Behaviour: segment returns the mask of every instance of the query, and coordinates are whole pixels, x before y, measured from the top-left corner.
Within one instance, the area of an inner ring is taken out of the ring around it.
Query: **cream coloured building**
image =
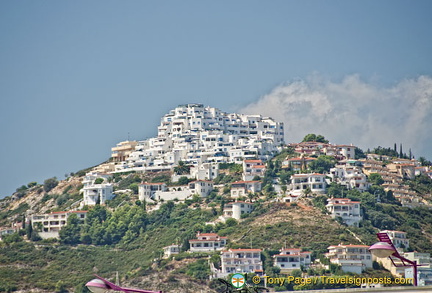
[[[340,245],[335,245],[327,247],[328,251],[325,257],[329,258],[331,263],[338,264],[344,272],[350,272],[360,274],[365,270],[371,268],[373,263],[371,254],[369,251],[369,246],[365,245],[348,245],[338,244]]]
[[[225,220],[229,218],[233,218],[237,220],[240,220],[242,215],[251,213],[253,209],[253,204],[249,202],[235,201],[237,202],[232,202],[225,204],[223,211],[223,217]]]
[[[261,249],[229,249],[221,252],[221,274],[218,276],[225,276],[231,273],[236,273],[238,272],[243,273],[255,273],[259,275],[263,275],[263,266],[261,258]]]
[[[44,239],[51,238],[59,238],[59,231],[65,226],[70,215],[76,214],[78,219],[82,222],[86,219],[87,211],[65,211],[63,212],[54,212],[47,214],[43,214],[31,215],[30,219],[32,226],[38,233],[40,237]]]
[[[363,218],[361,212],[360,202],[356,201],[352,201],[351,199],[345,198],[329,198],[326,207],[330,213],[332,218],[342,218],[342,221],[349,226],[358,226],[358,224]]]

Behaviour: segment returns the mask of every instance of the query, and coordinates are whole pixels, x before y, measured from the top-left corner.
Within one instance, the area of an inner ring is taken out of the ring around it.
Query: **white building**
[[[350,161],[347,161],[343,164],[339,164],[333,168],[330,169],[330,174],[328,175],[331,179],[331,181],[345,186],[349,189],[357,189],[363,192],[368,190],[371,184],[368,182],[366,174],[363,173],[361,167],[355,165],[355,160],[350,165]]]
[[[223,211],[223,217],[224,219],[233,218],[237,220],[241,220],[241,215],[251,213],[253,209],[253,204],[251,203],[239,201],[240,202],[233,202],[225,204]]]
[[[82,205],[94,205],[98,204],[104,205],[107,200],[111,200],[115,195],[113,192],[113,184],[109,183],[109,179],[111,178],[111,175],[101,173],[91,172],[86,174],[83,181],[83,188],[79,191],[83,193],[83,200]]]
[[[155,199],[155,195],[157,191],[163,191],[161,192],[167,191],[167,187],[165,183],[152,183],[144,182],[138,185],[138,194],[139,200],[144,201],[142,200],[149,199]]]
[[[282,168],[286,168],[296,172],[301,171],[307,170],[310,163],[316,160],[316,158],[304,156],[300,156],[302,157],[290,158],[286,158],[282,163]]]
[[[407,249],[409,246],[409,240],[406,235],[407,234],[406,232],[390,230],[382,230],[384,231],[380,231],[380,233],[386,233],[389,237],[393,243],[396,248],[398,248]]]
[[[265,173],[266,169],[266,168],[262,160],[244,160],[243,163],[243,180],[248,181],[249,181],[253,180],[255,176],[263,177]]]
[[[78,219],[82,222],[84,221],[86,217],[87,211],[65,211],[63,212],[54,212],[47,214],[32,215],[30,218],[33,229],[37,231],[40,237],[44,239],[51,238],[59,238],[59,231],[65,226],[70,215],[76,214]]]
[[[226,246],[227,242],[227,237],[222,237],[215,233],[202,233],[198,232],[196,236],[198,238],[189,240],[190,248],[190,252],[207,252],[219,250],[223,249]]]
[[[360,202],[356,201],[351,201],[351,199],[345,198],[330,198],[326,206],[328,211],[331,213],[331,217],[335,219],[339,217],[342,218],[343,222],[349,226],[358,226],[358,223],[363,219],[361,213]]]
[[[261,182],[259,181],[236,181],[231,184],[231,197],[235,198],[248,195],[248,193],[255,193],[261,191]]]
[[[273,256],[274,260],[274,266],[279,267],[282,273],[289,273],[293,270],[297,269],[301,269],[302,267],[307,268],[311,265],[311,252],[307,251],[302,251],[298,248],[284,248],[280,250],[280,253]]]
[[[201,197],[207,197],[213,190],[213,183],[212,181],[202,180],[198,180],[196,181],[190,182],[188,186],[192,194],[197,194]]]
[[[190,169],[190,173],[192,178],[196,178],[198,180],[212,180],[216,178],[219,174],[219,164],[215,163],[204,163],[197,165],[194,166]]]
[[[180,245],[173,244],[165,247],[163,247],[164,253],[164,258],[168,258],[172,255],[175,255],[180,253]]]
[[[189,198],[192,198],[192,194],[187,185],[182,187],[183,188],[179,187],[178,186],[177,191],[175,187],[170,187],[168,190],[164,191],[159,190],[155,192],[153,196],[150,200],[164,201],[168,201],[172,200],[176,202],[178,201],[180,202],[184,201]]]
[[[231,273],[238,273],[236,272],[245,273],[255,273],[259,275],[263,275],[263,265],[261,259],[261,249],[229,249],[221,252],[221,272],[220,276],[225,276]]]
[[[349,159],[355,159],[355,152],[356,146],[352,145],[336,145],[338,155],[342,156],[342,158]]]
[[[312,173],[314,174],[295,174],[291,176],[291,193],[298,196],[303,195],[308,188],[313,194],[326,194],[326,188],[327,184],[325,180],[326,175],[324,174]]]
[[[344,272],[350,272],[360,274],[365,270],[372,267],[373,262],[371,253],[369,251],[369,246],[365,245],[346,245],[340,244],[336,246],[328,246],[328,252],[325,257],[329,258],[331,263],[338,264]]]

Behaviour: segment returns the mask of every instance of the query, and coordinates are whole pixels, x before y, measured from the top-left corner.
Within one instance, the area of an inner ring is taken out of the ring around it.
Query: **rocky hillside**
[[[340,194],[362,203],[364,219],[358,227],[349,227],[331,218],[327,213],[324,206],[328,197],[312,195],[303,198],[297,203],[282,203],[269,191],[254,196],[254,211],[238,221],[218,222],[223,205],[229,201],[230,180],[236,180],[235,171],[224,174],[222,187],[205,199],[195,198],[184,203],[170,202],[161,203],[158,209],[137,201],[136,188],[138,182],[145,181],[153,182],[168,181],[171,174],[166,172],[143,175],[134,173],[115,175],[112,180],[117,190],[128,190],[115,198],[105,206],[89,207],[90,219],[70,235],[74,240],[72,245],[67,244],[71,239],[28,241],[25,230],[1,243],[0,266],[0,292],[88,292],[84,285],[95,273],[112,280],[118,271],[123,285],[131,287],[159,290],[166,292],[216,292],[217,281],[209,281],[209,261],[217,268],[221,265],[219,253],[187,253],[189,239],[195,238],[196,231],[214,232],[229,239],[228,248],[262,248],[265,273],[276,275],[277,271],[272,264],[272,257],[283,247],[296,247],[311,251],[313,259],[329,262],[324,257],[328,246],[343,243],[370,245],[376,241],[375,233],[382,229],[406,230],[411,241],[411,251],[432,252],[432,211],[427,208],[403,208],[392,198],[382,197],[382,203],[377,203],[374,195],[368,192],[348,191],[332,185],[332,194]],[[82,186],[83,174],[78,174],[61,181],[51,178],[40,185],[34,183],[18,188],[16,193],[0,201],[0,226],[7,226],[15,222],[22,222],[26,214],[67,210],[76,208],[82,197],[79,192]],[[184,251],[173,259],[161,259],[162,248],[173,243],[181,244]],[[428,183],[413,181],[413,186],[419,190],[427,190]],[[366,274],[386,274],[381,269]],[[334,271],[319,271],[326,274],[339,273]]]

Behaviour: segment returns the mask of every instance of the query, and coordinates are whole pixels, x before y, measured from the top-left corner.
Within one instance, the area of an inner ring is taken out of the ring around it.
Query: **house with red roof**
[[[263,275],[263,266],[261,258],[262,249],[229,249],[221,252],[221,274],[219,274],[219,277],[225,276],[229,274],[238,272],[243,273],[255,273],[259,275]]]
[[[311,263],[311,251],[303,251],[299,248],[280,248],[280,253],[273,256],[274,260],[274,266],[281,268],[281,273],[289,273],[296,269],[301,269],[301,267],[308,268]]]
[[[291,190],[291,194],[299,196],[304,194],[308,188],[312,193],[317,194],[326,194],[326,188],[327,184],[325,180],[326,174],[312,173],[310,174],[295,174],[291,176],[291,184],[290,186]]]
[[[242,196],[247,196],[248,193],[255,193],[261,191],[261,182],[259,181],[236,181],[231,184],[231,197],[236,198]]]
[[[227,237],[222,237],[215,233],[202,233],[198,232],[195,236],[198,238],[189,240],[190,248],[190,252],[207,252],[219,250],[223,249],[226,246],[227,242]]]
[[[327,210],[331,213],[332,218],[342,218],[343,222],[349,226],[358,226],[358,224],[362,219],[360,203],[359,201],[353,201],[347,198],[329,198],[326,206]]]
[[[243,180],[247,181],[252,180],[256,176],[263,177],[265,173],[266,169],[266,167],[263,162],[262,160],[255,160],[249,159],[251,160],[244,160],[243,163]]]

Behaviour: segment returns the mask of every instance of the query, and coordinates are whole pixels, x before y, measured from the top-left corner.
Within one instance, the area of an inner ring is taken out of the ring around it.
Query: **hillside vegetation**
[[[88,292],[84,285],[95,273],[113,280],[117,271],[123,285],[169,292],[216,292],[217,280],[209,281],[209,262],[220,267],[220,253],[187,253],[189,246],[188,240],[195,238],[196,232],[215,232],[222,236],[228,236],[228,248],[263,248],[264,268],[269,276],[278,276],[280,271],[272,266],[272,257],[283,247],[298,247],[312,252],[313,259],[319,259],[324,264],[330,264],[324,256],[328,246],[341,243],[370,245],[377,241],[375,233],[382,229],[406,231],[411,244],[410,250],[432,253],[432,210],[427,207],[411,208],[402,207],[391,193],[385,192],[378,180],[367,193],[347,189],[332,183],[328,188],[328,194],[360,201],[362,205],[364,218],[358,227],[349,227],[327,215],[325,206],[328,196],[309,194],[296,203],[278,203],[272,184],[274,179],[286,184],[292,174],[281,168],[281,160],[294,152],[288,149],[269,163],[265,177],[260,179],[263,183],[263,192],[243,199],[254,201],[254,210],[239,221],[232,219],[223,223],[216,221],[222,212],[223,205],[229,201],[230,183],[238,179],[240,170],[236,165],[224,165],[226,171],[216,179],[222,186],[205,199],[195,197],[182,203],[172,201],[164,202],[156,211],[153,204],[137,201],[137,184],[142,181],[171,183],[169,173],[141,174],[116,174],[112,179],[118,190],[129,190],[110,201],[104,206],[84,207],[90,211],[83,225],[70,216],[68,224],[61,232],[59,240],[42,240],[25,226],[19,233],[6,236],[0,244],[0,292]],[[77,209],[84,172],[78,172],[62,182],[52,178],[43,184],[30,183],[17,189],[16,193],[0,201],[0,224],[5,226],[9,223],[22,221],[29,210],[39,213]],[[427,199],[432,189],[431,179],[421,176],[407,183],[411,188]],[[173,243],[181,244],[183,252],[172,259],[162,259],[162,248]],[[312,166],[318,170],[327,170],[334,162],[324,155]],[[330,266],[330,270],[317,271],[309,270],[308,274],[343,274],[336,266]],[[379,276],[389,274],[376,265],[375,269],[364,274]],[[299,289],[292,287],[281,287],[276,290]],[[376,201],[377,194],[381,197],[381,202]],[[216,220],[214,226],[207,223]]]

